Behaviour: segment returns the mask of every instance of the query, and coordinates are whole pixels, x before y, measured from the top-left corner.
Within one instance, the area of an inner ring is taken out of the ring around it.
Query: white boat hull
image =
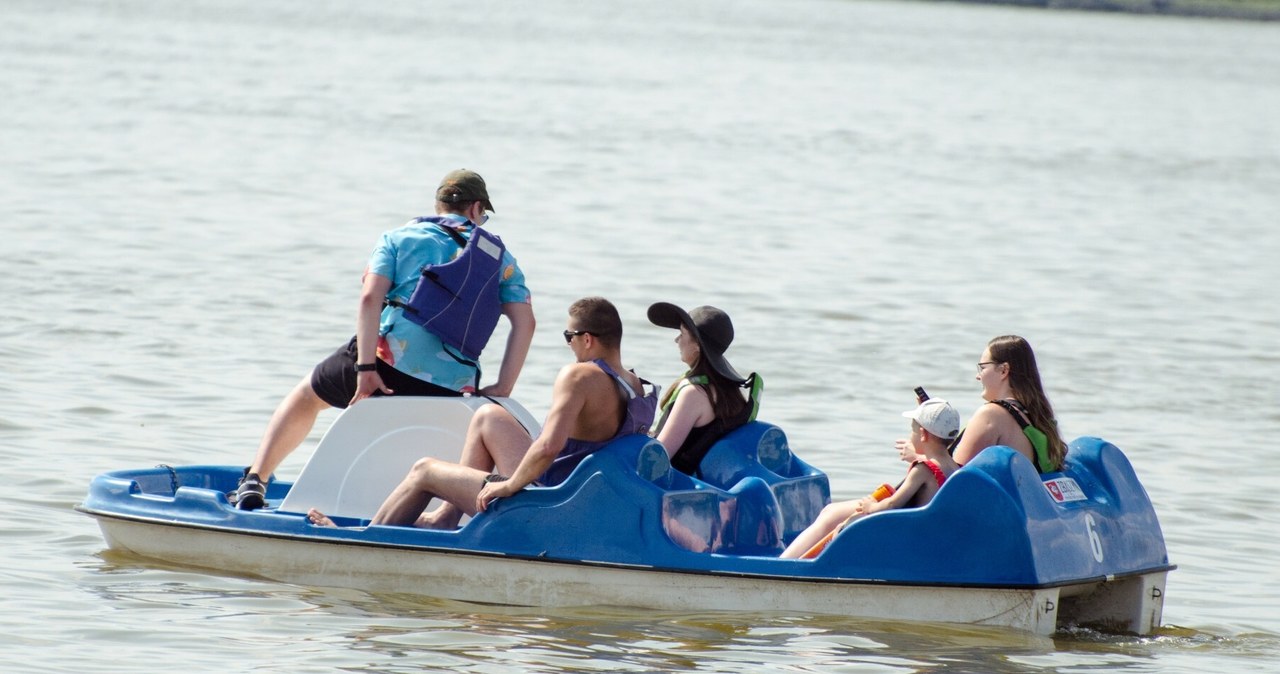
[[[548,561],[466,551],[411,548],[327,539],[314,541],[126,520],[98,518],[105,537],[113,548],[182,564],[243,573],[296,584],[351,588],[374,592],[407,593],[471,602],[524,606],[569,607],[607,605],[678,611],[762,611],[801,614],[825,614],[882,620],[932,621],[1012,628],[1049,636],[1056,630],[1063,601],[1103,592],[1123,595],[1128,606],[1134,590],[1151,598],[1119,629],[1144,635],[1160,624],[1165,571],[1133,577],[1120,582],[1033,589],[970,588],[752,576],[743,574],[682,572],[608,563]]]

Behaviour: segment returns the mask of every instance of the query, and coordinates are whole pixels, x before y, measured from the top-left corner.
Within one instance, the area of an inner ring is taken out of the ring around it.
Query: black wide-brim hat
[[[688,312],[676,305],[665,302],[657,302],[648,307],[648,319],[656,325],[677,330],[682,326],[689,330],[699,345],[701,357],[705,359],[714,371],[735,383],[742,384],[745,380],[724,357],[724,353],[732,342],[734,337],[733,325],[728,315],[720,309],[710,306],[699,306]]]

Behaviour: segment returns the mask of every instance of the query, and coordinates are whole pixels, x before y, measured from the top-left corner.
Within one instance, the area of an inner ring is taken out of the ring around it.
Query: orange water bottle
[[[875,501],[882,501],[895,493],[895,488],[888,484],[884,483],[877,487],[870,495]]]

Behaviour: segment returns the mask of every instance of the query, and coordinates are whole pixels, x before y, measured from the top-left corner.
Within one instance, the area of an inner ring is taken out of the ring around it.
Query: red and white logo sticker
[[[1051,497],[1057,502],[1061,503],[1088,500],[1086,496],[1074,479],[1067,477],[1061,477],[1043,482]]]

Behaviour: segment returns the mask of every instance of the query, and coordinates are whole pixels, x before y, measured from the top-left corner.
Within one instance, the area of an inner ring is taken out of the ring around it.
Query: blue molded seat
[[[657,442],[617,441],[603,448],[580,466],[579,471],[615,470],[625,475],[633,474],[665,491],[661,496],[661,519],[664,530],[677,545],[693,551],[743,555],[777,555],[783,548],[781,509],[773,491],[765,481],[755,476],[745,476],[727,490],[711,487],[672,468],[664,448]]]
[[[547,550],[570,550],[579,559],[615,558],[624,553],[621,561],[640,563],[660,558],[678,549],[729,554],[775,556],[783,549],[781,512],[773,490],[760,478],[748,476],[729,490],[721,490],[671,468],[665,449],[655,440],[643,435],[632,435],[617,439],[584,459],[559,486],[527,488],[515,496],[497,501],[489,510],[476,516],[460,533],[483,547],[488,540],[515,554],[539,554]]]
[[[777,556],[784,549],[781,510],[770,486],[758,477],[746,477],[727,492],[713,488],[668,492],[662,499],[662,523],[667,534],[677,545],[696,552],[708,552],[725,554]]]
[[[816,519],[822,508],[830,502],[830,488],[828,478],[824,473],[796,457],[790,450],[785,433],[777,426],[762,421],[753,421],[729,433],[714,444],[703,459],[700,466],[700,479],[718,488],[728,490],[749,476],[759,478],[770,487],[781,509],[784,540],[790,541]]]

